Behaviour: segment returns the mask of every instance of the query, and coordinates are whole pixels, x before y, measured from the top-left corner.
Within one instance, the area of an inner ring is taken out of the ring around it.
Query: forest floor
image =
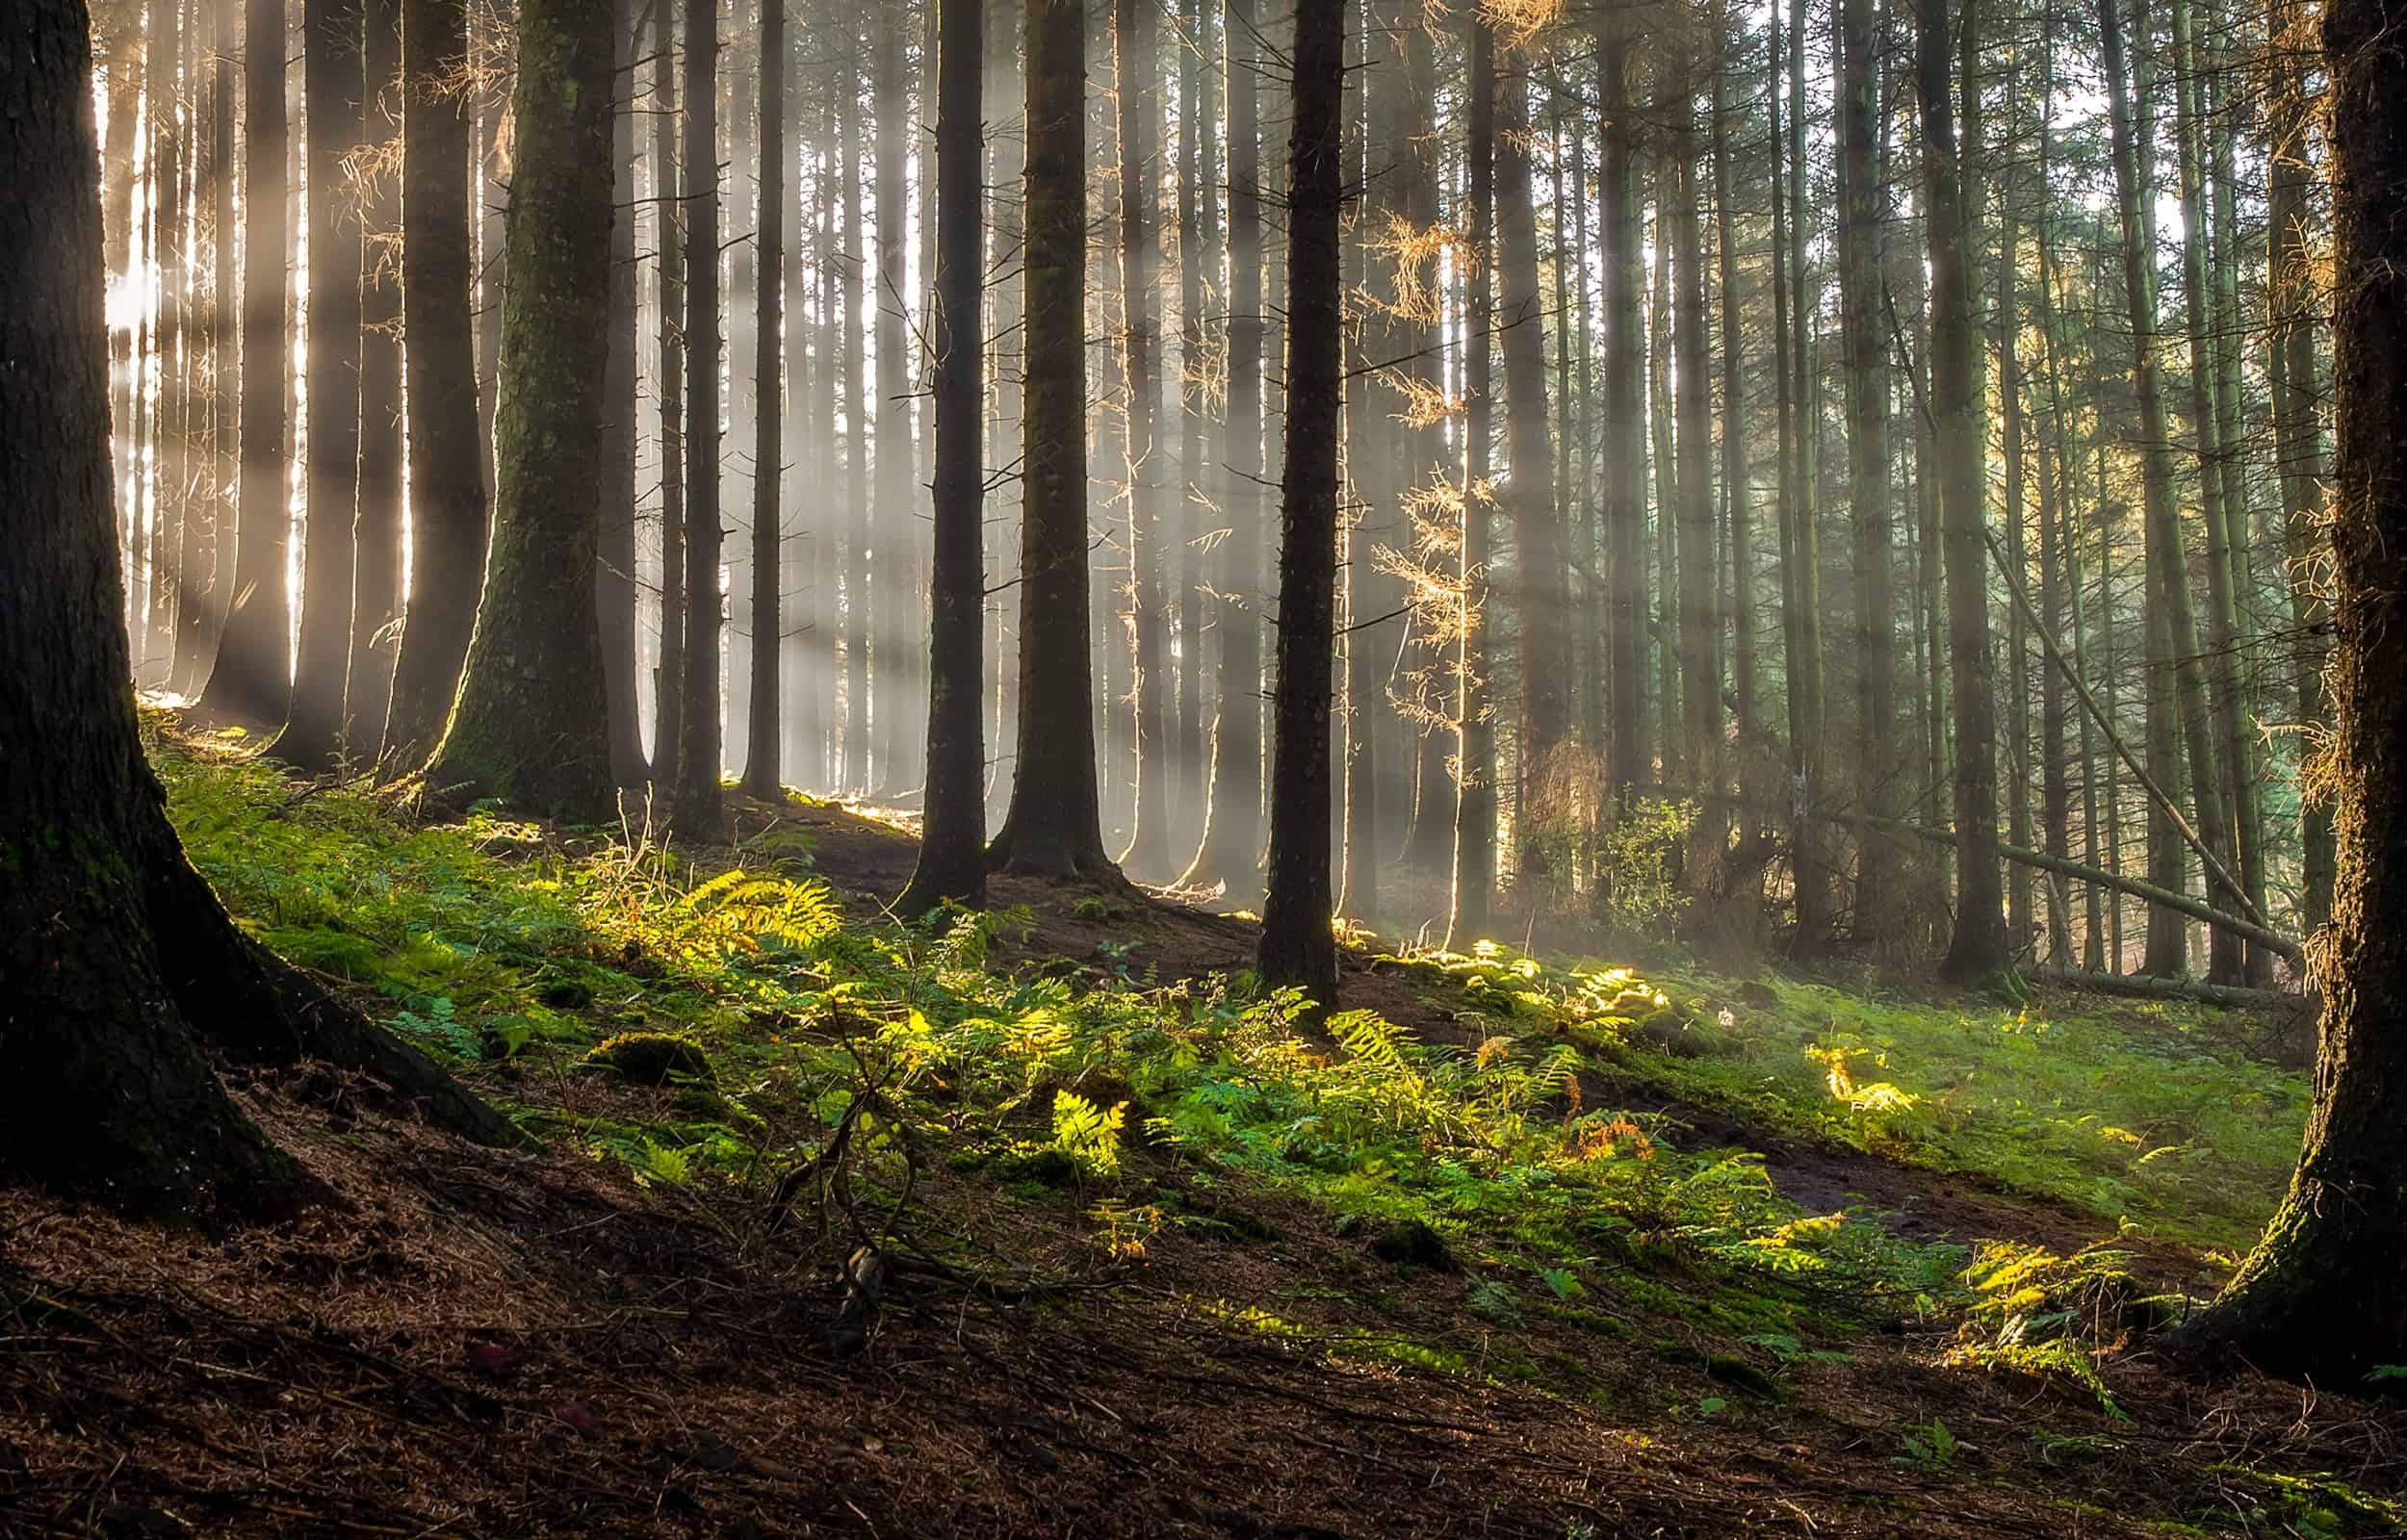
[[[364,789],[312,787],[154,712],[153,746],[192,856],[252,930],[455,1066],[538,1140],[501,1153],[430,1132],[372,1087],[317,1069],[236,1083],[238,1100],[341,1201],[270,1226],[161,1228],[0,1188],[0,1534],[921,1536],[2353,1535],[2407,1531],[2407,1410],[2362,1386],[2319,1388],[2168,1362],[2150,1333],[2211,1293],[2282,1191],[2307,1093],[2279,1024],[2206,1009],[2049,997],[2026,1005],[1481,947],[1466,955],[1354,948],[1339,1014],[1314,1033],[1252,986],[1250,920],[1005,879],[994,917],[898,926],[880,910],[910,872],[907,833],[833,804],[738,805],[736,845],[669,852],[629,828],[427,822]]]

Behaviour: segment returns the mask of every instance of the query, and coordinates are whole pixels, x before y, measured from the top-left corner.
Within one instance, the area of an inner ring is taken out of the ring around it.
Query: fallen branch
[[[2188,980],[2102,973],[2052,967],[2033,967],[2023,970],[2023,976],[2031,982],[2089,991],[2139,998],[2182,999],[2230,1008],[2298,1010],[2319,1007],[2319,995],[2268,988],[2232,987]]]

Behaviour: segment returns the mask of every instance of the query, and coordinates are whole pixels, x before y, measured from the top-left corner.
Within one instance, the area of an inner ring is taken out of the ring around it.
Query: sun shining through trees
[[[2407,13],[2391,0],[14,0],[0,50],[0,1533],[1282,1533],[2391,1534],[2407,1527],[2407,1239],[2398,896],[2407,719],[2394,704],[2406,551]]]

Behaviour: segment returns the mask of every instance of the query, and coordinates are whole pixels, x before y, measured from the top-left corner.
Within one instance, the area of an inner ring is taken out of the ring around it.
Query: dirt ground
[[[1462,1278],[1383,1263],[1313,1207],[1257,1191],[1221,1197],[1232,1223],[1209,1230],[1164,1227],[1138,1258],[1107,1254],[1082,1203],[1003,1203],[986,1174],[931,1171],[922,1198],[945,1234],[897,1249],[867,1336],[844,1331],[849,1235],[841,1221],[771,1227],[757,1193],[647,1188],[570,1148],[503,1155],[360,1110],[367,1101],[320,1071],[238,1085],[246,1108],[341,1194],[341,1206],[224,1235],[135,1224],[18,1189],[0,1188],[0,1535],[798,1536],[2109,1536],[2176,1532],[2373,1533],[2305,1527],[2259,1470],[2316,1474],[2392,1496],[2407,1485],[2407,1413],[2248,1374],[2200,1379],[2133,1350],[2106,1366],[2126,1423],[2059,1385],[1940,1367],[1948,1328],[1900,1320],[1844,1344],[1845,1355],[1735,1382],[1713,1356],[1652,1322],[1532,1321],[1506,1339],[1464,1310]],[[1868,1201],[1904,1235],[2022,1236],[2066,1249],[2099,1236],[2095,1221],[1861,1156],[1765,1138],[1696,1108],[1658,1105],[1708,1141],[1761,1149],[1776,1183],[1809,1209]],[[1034,916],[997,964],[1041,954],[1179,976],[1245,965],[1253,949],[1246,922],[1169,904],[1108,922],[1078,919],[1074,892],[1006,878],[993,896]],[[814,833],[818,868],[848,896],[891,899],[912,865],[908,834],[836,808],[748,810],[743,834],[774,819]],[[1438,985],[1352,963],[1347,998],[1436,1037],[1452,1028]],[[1449,1375],[1331,1354],[1329,1345],[1364,1329],[1443,1347],[1474,1367]],[[1957,1443],[1943,1462],[1909,1457],[1899,1430],[1941,1419]],[[1302,1328],[1271,1335],[1230,1318],[1255,1304]],[[994,1259],[975,1275],[913,1260],[944,1251]]]

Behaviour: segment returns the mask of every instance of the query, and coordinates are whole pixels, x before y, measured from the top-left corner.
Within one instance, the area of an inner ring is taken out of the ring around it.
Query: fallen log
[[[2266,988],[2229,987],[2195,981],[2138,975],[2119,975],[2035,965],[2022,970],[2022,976],[2031,983],[2136,998],[2178,999],[2236,1009],[2312,1011],[2319,1008],[2319,995]]]

